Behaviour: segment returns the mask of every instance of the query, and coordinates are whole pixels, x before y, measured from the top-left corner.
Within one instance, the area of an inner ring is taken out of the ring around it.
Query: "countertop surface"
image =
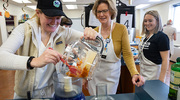
[[[108,96],[112,96],[110,97],[114,98],[114,100],[140,100],[138,96],[134,93],[126,93],[125,94],[121,94],[111,95]],[[86,100],[92,100],[90,99],[94,97],[92,96],[86,96]],[[98,99],[97,98],[97,100],[98,100]]]
[[[126,66],[126,64],[122,56],[121,58],[121,66]],[[140,62],[139,59],[136,59],[135,62],[136,65],[139,65]]]
[[[148,80],[150,81],[146,81],[146,83],[141,87],[136,87],[135,89],[135,93],[127,93],[123,94],[109,95],[111,96],[116,100],[171,100],[168,97],[169,90],[169,86],[162,82],[158,80]],[[86,100],[89,100],[94,97],[92,96],[86,96]]]
[[[131,47],[134,46],[138,46],[138,44],[134,43],[130,43],[132,53],[134,54],[132,55],[137,55],[138,51],[135,47]],[[123,58],[123,55],[121,53],[121,65],[124,66],[126,65]],[[135,63],[137,66],[140,62],[138,58],[136,61],[135,59]]]
[[[122,94],[108,95],[111,96],[113,98],[115,99],[113,100],[171,100],[168,97],[169,90],[169,86],[168,86],[164,83],[158,80],[148,80],[150,81],[146,81],[146,83],[141,87],[136,87],[135,89],[135,93],[126,93]],[[91,100],[91,98],[95,97],[93,96],[86,96],[86,98],[85,96],[86,100]],[[54,100],[51,98],[49,99],[30,99],[33,100]],[[22,99],[15,99],[18,100],[24,100]]]
[[[146,84],[141,87],[136,87],[135,90],[135,94],[139,96],[138,97],[141,99],[139,100],[170,100],[168,97],[169,90],[169,86],[159,80],[148,80],[150,81],[146,81],[145,83]],[[148,95],[149,97],[150,95],[151,99],[144,99],[147,98]]]
[[[132,46],[138,46],[140,44],[132,42],[129,44]]]

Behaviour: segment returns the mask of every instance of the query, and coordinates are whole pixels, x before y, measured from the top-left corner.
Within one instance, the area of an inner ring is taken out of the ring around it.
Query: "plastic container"
[[[72,77],[68,77],[61,74],[57,74],[55,71],[53,74],[53,83],[55,92],[54,97],[53,99],[56,100],[85,100],[85,97],[83,93],[82,92],[82,79],[80,78]]]
[[[172,65],[171,66],[170,82],[169,93],[168,95],[170,99],[171,98],[173,100],[177,100],[177,95],[180,83],[180,58],[179,56],[176,60],[177,62]]]

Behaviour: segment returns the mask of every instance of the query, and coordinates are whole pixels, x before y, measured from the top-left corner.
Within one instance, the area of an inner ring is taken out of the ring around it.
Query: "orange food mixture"
[[[89,70],[86,68],[86,65],[83,69],[83,70],[80,76],[81,77],[83,78],[88,77]]]
[[[86,65],[82,70],[81,64],[82,66],[82,60],[80,58],[76,58],[78,59],[77,66],[74,66],[74,69],[77,70],[75,73],[71,72],[71,70],[70,70],[65,74],[71,77],[75,77],[84,78],[88,77],[89,70],[86,68]]]

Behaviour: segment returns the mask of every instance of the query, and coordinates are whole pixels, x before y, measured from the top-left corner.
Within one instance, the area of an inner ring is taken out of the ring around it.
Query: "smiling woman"
[[[16,70],[15,76],[14,99],[27,99],[27,93],[31,93],[30,98],[52,98],[54,93],[53,80],[51,76],[55,70],[55,68],[59,65],[61,56],[64,52],[66,44],[70,43],[79,39],[83,36],[83,33],[72,29],[67,29],[60,26],[61,16],[66,16],[62,9],[62,4],[60,0],[38,0],[36,13],[34,17],[21,24],[14,29],[8,39],[4,42],[0,48],[0,69],[9,70]],[[93,29],[89,28],[85,28],[84,33],[85,38],[93,39],[98,35]],[[48,49],[50,46],[54,50]],[[18,50],[18,55],[14,53]]]
[[[101,24],[93,30],[96,30],[99,34],[99,36],[103,39],[104,43],[104,49],[102,55],[100,59],[100,63],[101,63],[98,69],[94,73],[93,78],[88,83],[88,88],[90,95],[94,95],[96,94],[96,90],[94,85],[100,83],[106,83],[107,85],[107,94],[116,94],[117,86],[118,86],[121,68],[121,53],[123,53],[123,57],[131,74],[132,78],[132,83],[135,85],[140,86],[144,84],[144,80],[143,79],[136,69],[132,53],[130,47],[128,36],[128,34],[126,26],[112,21],[114,20],[112,19],[116,18],[117,12],[116,6],[114,4],[113,0],[96,0],[92,9],[92,10],[94,14]],[[137,82],[135,81],[140,80]],[[103,75],[101,74],[104,73]]]
[[[60,60],[65,50],[65,46],[68,44],[78,40],[84,35],[85,38],[86,39],[95,39],[98,33],[91,28],[84,28],[84,34],[81,32],[73,29],[68,28],[64,28],[60,26],[61,16],[66,16],[62,9],[62,5],[61,0],[38,0],[36,13],[33,18],[26,21],[26,22],[19,25],[14,29],[8,39],[4,42],[0,48],[0,69],[9,70],[16,70],[15,76],[14,99],[27,99],[27,97],[35,98],[52,98],[54,93],[52,74],[55,72],[57,67],[61,67],[61,62]],[[18,55],[14,53],[18,50]],[[49,47],[54,48],[49,50]],[[27,93],[32,95],[27,95]]]
[[[50,33],[55,31],[59,25],[61,20],[61,16],[57,16],[51,17],[47,16],[43,13],[40,13],[40,10],[36,10],[36,13],[40,20],[41,19],[40,21],[41,25],[42,30],[43,28],[42,32],[45,32],[47,35],[50,34]]]
[[[149,31],[149,34],[153,34],[156,28],[156,25],[158,24],[156,20],[152,15],[147,15],[144,17],[144,27],[146,27],[147,30]],[[149,36],[150,36],[150,35]]]
[[[162,25],[160,16],[158,12],[154,10],[152,10],[145,13],[144,18],[142,25],[143,29],[142,30],[142,34],[145,34],[145,37],[139,45],[139,57],[138,55],[140,62],[140,74],[147,80],[156,80],[158,79],[162,81],[163,82],[165,81],[166,71],[168,67],[169,63],[169,40],[167,35],[162,32]]]

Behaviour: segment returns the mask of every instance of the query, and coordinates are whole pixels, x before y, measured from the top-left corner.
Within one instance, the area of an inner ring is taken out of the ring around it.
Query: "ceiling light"
[[[161,0],[150,0],[147,2],[159,2],[163,0]]]
[[[77,5],[66,5],[67,9],[77,9]]]
[[[138,9],[141,9],[150,5],[151,4],[139,4],[141,5],[138,5],[134,8]]]
[[[31,1],[27,0],[11,0],[18,3],[33,3]]]
[[[76,2],[76,0],[61,0],[64,2]]]
[[[35,4],[34,6],[26,6],[34,10],[36,9],[36,8]]]

